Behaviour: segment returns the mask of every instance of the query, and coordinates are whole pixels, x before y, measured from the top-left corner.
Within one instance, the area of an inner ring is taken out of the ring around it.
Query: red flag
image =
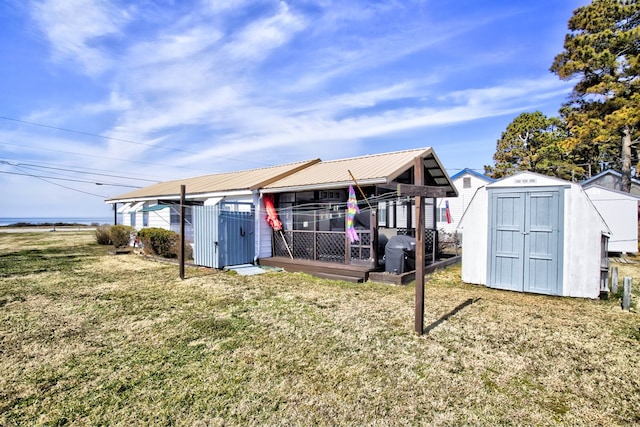
[[[274,198],[272,194],[264,194],[263,198],[265,209],[267,213],[266,218],[267,223],[276,231],[281,230],[282,228],[282,224],[278,217],[277,212],[274,205]]]
[[[448,201],[449,200],[445,201],[446,213],[446,217],[448,225],[449,224],[453,221],[451,215]]]

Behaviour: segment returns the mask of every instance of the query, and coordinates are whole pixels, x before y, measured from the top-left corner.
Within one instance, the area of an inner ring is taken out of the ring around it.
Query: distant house
[[[454,233],[464,212],[468,206],[475,193],[478,188],[496,181],[495,180],[471,169],[465,168],[451,177],[451,180],[456,188],[458,193],[458,197],[452,198],[448,197],[438,199],[436,207],[437,229],[449,233]],[[448,203],[449,209],[449,214],[450,222],[447,221],[446,207]]]
[[[584,188],[594,185],[619,191],[622,191],[622,173],[612,169],[607,169],[585,180],[580,183]],[[631,186],[630,193],[636,195],[640,195],[640,180],[633,178],[631,180]]]
[[[415,211],[412,206],[414,197],[401,197],[393,190],[397,184],[414,184],[414,165],[419,163],[423,169],[424,185],[442,188],[446,197],[456,197],[458,192],[431,147],[322,162],[318,159],[294,164],[159,183],[109,199],[124,215],[124,223],[139,228],[157,226],[177,230],[179,226],[178,208],[180,185],[185,185],[187,204],[192,205],[187,216],[192,230],[195,264],[219,268],[230,265],[257,261],[263,265],[284,267],[291,271],[305,271],[366,280],[369,272],[379,270],[386,239],[397,234],[415,235]],[[351,242],[346,235],[347,203],[349,186],[354,186],[360,211],[354,218],[354,228],[359,240]],[[427,241],[435,257],[437,231],[432,209],[426,207]],[[272,199],[284,229],[274,232],[267,222],[265,199]],[[435,206],[437,199],[427,199],[431,206]]]
[[[581,186],[571,182],[530,172],[521,172],[479,188],[464,214],[459,226],[463,231],[462,276],[463,281],[499,289],[563,296],[597,298],[608,274],[607,245],[611,231]]]
[[[638,203],[640,200],[640,196],[607,188],[592,183],[582,187],[592,202],[611,230],[612,234],[609,240],[608,251],[619,253],[634,253],[638,252]]]

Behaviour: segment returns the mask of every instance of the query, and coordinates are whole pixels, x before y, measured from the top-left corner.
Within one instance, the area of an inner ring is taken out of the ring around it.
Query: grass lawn
[[[603,426],[640,424],[640,314],[622,311],[618,300],[601,301],[528,295],[461,284],[459,265],[436,274],[426,283],[425,324],[428,333],[420,338],[413,333],[414,288],[323,280],[301,274],[276,273],[248,276],[188,267],[184,282],[178,278],[178,266],[151,261],[136,255],[110,255],[107,248],[96,245],[90,232],[0,234],[0,425],[165,425],[188,426],[261,425],[368,425],[379,426],[412,425],[570,425]],[[640,281],[640,264],[620,264],[620,276],[632,275],[636,289]]]

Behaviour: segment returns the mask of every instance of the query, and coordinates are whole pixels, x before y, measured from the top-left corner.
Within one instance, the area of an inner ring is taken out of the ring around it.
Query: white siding
[[[166,208],[160,210],[148,212],[149,217],[148,228],[161,228],[165,229],[170,230],[170,212],[171,208],[167,206]]]
[[[452,181],[458,192],[459,196],[455,198],[442,198],[437,200],[437,207],[444,209],[448,200],[450,212],[452,217],[452,222],[441,221],[437,222],[437,229],[452,233],[456,231],[459,222],[478,188],[488,184],[490,181],[482,179],[471,173],[464,173]],[[470,182],[470,188],[463,188],[464,178],[469,178]]]
[[[597,186],[593,186],[585,189],[585,191],[611,230],[612,235],[609,241],[609,252],[617,252],[636,253],[638,250],[638,197],[633,195]]]
[[[488,232],[488,193],[485,188],[479,188],[476,192],[459,223],[458,232],[462,231],[463,238],[462,241],[462,278],[463,282],[485,285],[487,284],[487,274]]]
[[[608,230],[594,206],[578,184],[572,184],[571,188],[565,191],[564,236],[563,292],[563,296],[594,298],[599,297],[600,281],[601,237],[603,232]]]
[[[272,230],[266,220],[266,212],[262,198],[259,198],[257,194],[254,199],[254,204],[256,208],[255,219],[255,238],[256,258],[267,258],[272,256],[272,245],[271,236]]]

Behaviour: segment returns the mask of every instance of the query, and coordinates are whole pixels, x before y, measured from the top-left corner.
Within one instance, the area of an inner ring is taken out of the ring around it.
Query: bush
[[[167,258],[177,258],[179,250],[179,235],[172,231],[160,228],[146,228],[138,231],[138,237],[142,245],[145,254],[150,254]]]
[[[116,248],[128,246],[130,244],[132,233],[133,235],[134,230],[132,227],[121,225],[115,225],[110,227],[110,238],[113,245]]]
[[[110,229],[111,227],[107,225],[103,225],[96,228],[95,233],[96,242],[101,245],[110,245],[112,244],[111,240]]]

